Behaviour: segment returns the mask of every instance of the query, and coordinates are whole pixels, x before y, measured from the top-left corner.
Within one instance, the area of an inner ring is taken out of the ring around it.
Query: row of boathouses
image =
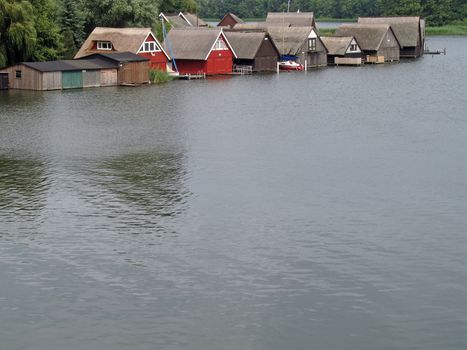
[[[227,14],[215,29],[209,26],[197,16],[185,13],[160,15],[161,20],[172,28],[160,43],[150,28],[118,28],[96,27],[88,37],[72,60],[44,62],[25,62],[0,70],[0,77],[11,89],[49,90],[104,86],[141,84],[149,82],[149,70],[154,69],[182,75],[208,75],[231,74],[239,67],[247,67],[254,72],[276,71],[280,61],[291,62],[306,69],[334,65],[360,65],[364,63],[375,63],[394,62],[407,57],[415,58],[422,55],[425,37],[423,20],[419,17],[407,17],[359,18],[358,23],[341,25],[333,36],[321,36],[312,12],[298,13],[269,13],[264,22],[246,23],[233,14]]]

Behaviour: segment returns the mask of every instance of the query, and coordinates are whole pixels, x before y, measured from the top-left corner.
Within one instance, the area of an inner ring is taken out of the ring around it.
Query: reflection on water
[[[185,205],[185,199],[189,192],[184,186],[184,178],[186,174],[183,163],[183,154],[156,153],[155,154],[131,154],[115,158],[96,164],[96,174],[100,175],[94,180],[118,197],[130,204],[134,204],[147,212],[147,214],[158,216],[175,216],[181,213]]]
[[[46,196],[50,185],[47,170],[47,165],[42,161],[30,159],[12,159],[0,156],[0,211],[2,212],[1,219],[7,221],[37,220],[46,204]],[[3,230],[0,230],[1,235]]]

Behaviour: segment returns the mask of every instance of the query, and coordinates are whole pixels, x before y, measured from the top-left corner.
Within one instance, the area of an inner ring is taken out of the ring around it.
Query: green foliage
[[[85,38],[84,28],[85,22],[85,15],[79,2],[75,0],[61,0],[61,4],[59,12],[59,22],[62,32],[64,49],[61,55],[65,58],[72,58],[82,44]]]
[[[156,70],[151,70],[149,71],[149,75],[151,83],[158,84],[165,83],[170,81],[173,80],[173,77],[171,76],[165,71],[154,69]]]
[[[326,17],[331,18],[356,18],[360,16],[381,16],[412,15],[421,15],[427,19],[428,25],[437,25],[444,24],[456,19],[461,20],[467,17],[467,0],[292,0],[290,11],[313,11],[318,18]],[[200,6],[200,15],[204,17],[217,18],[221,18],[228,12],[233,12],[242,18],[263,17],[270,11],[287,11],[287,0],[199,0]]]
[[[33,12],[33,6],[27,1],[0,0],[0,67],[29,59],[36,47],[37,37]]]

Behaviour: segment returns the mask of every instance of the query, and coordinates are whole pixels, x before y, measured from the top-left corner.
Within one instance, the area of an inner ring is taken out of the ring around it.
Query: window
[[[112,50],[112,43],[108,41],[103,41],[101,42],[97,42],[97,49],[100,50]]]
[[[350,47],[350,51],[357,51],[357,45],[355,44],[351,44]]]
[[[142,46],[140,52],[150,52],[159,51],[159,49],[155,42],[145,42]]]
[[[16,78],[21,79],[22,75],[22,71],[20,70],[16,70],[15,75]]]
[[[308,51],[316,51],[316,38],[309,38],[308,41]]]
[[[227,50],[228,48],[226,44],[222,38],[219,38],[216,42],[214,46],[213,50]]]

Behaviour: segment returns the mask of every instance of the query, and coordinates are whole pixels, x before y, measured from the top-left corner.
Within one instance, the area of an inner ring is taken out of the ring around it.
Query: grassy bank
[[[320,35],[323,36],[333,36],[335,34],[336,30],[336,28],[321,28],[319,31]]]
[[[444,25],[445,26],[433,27],[427,27],[426,29],[426,33],[428,36],[445,35],[467,35],[467,19],[463,21],[456,21],[450,24]]]
[[[151,83],[155,84],[159,84],[168,82],[174,79],[173,78],[173,77],[168,74],[167,72],[160,70],[150,70],[149,75]]]

